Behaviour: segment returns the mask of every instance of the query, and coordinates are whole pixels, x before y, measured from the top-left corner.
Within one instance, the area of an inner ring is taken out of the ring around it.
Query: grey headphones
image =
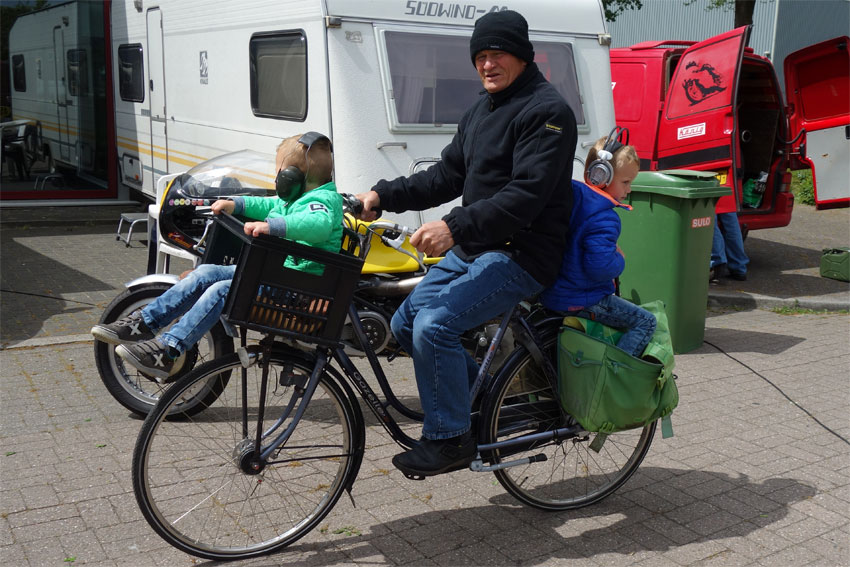
[[[597,159],[593,161],[587,169],[585,175],[585,181],[591,185],[600,188],[605,188],[613,181],[614,171],[611,161],[615,152],[622,147],[629,144],[629,133],[627,128],[622,128],[615,126],[608,136],[604,145],[603,149],[598,151],[597,155]]]

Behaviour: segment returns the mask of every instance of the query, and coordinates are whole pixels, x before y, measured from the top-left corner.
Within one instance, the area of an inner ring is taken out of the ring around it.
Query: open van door
[[[657,138],[657,166],[659,170],[683,168],[727,170],[732,162],[735,140],[735,117],[734,106],[742,59],[750,26],[745,26],[692,45],[682,54],[669,85]],[[716,208],[720,212],[732,212],[738,210],[734,195],[721,197]]]
[[[795,52],[785,59],[784,70],[791,128],[796,137],[804,128],[806,132],[796,140],[792,151],[797,158],[791,162],[794,169],[811,168],[815,202],[818,207],[850,206],[850,161],[847,157],[850,153],[850,57],[848,53],[848,37],[844,36],[816,44]]]

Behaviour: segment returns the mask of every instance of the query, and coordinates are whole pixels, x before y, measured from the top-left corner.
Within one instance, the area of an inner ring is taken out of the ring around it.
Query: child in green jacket
[[[217,200],[210,207],[215,214],[225,212],[258,220],[245,223],[244,230],[247,235],[269,234],[333,252],[339,252],[342,238],[342,199],[331,180],[333,163],[331,143],[325,136],[311,132],[286,138],[278,147],[276,157],[276,186],[279,197],[236,197],[231,200]],[[179,365],[175,362],[219,321],[236,268],[235,264],[227,266],[202,264],[147,306],[113,323],[96,325],[91,332],[98,340],[117,345],[116,354],[146,375],[165,383]],[[285,267],[315,273],[322,268],[313,262],[289,257]],[[157,332],[178,317],[182,317],[172,328],[158,336]]]

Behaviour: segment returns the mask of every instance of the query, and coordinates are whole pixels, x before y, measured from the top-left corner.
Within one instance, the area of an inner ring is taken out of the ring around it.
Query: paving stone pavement
[[[104,309],[124,287],[125,283],[144,275],[147,261],[146,240],[133,238],[130,248],[115,239],[116,221],[108,224],[45,226],[0,230],[2,253],[0,260],[0,313],[0,347],[18,345],[32,339],[49,339],[86,333],[96,323]],[[179,273],[190,266],[188,261],[177,258],[171,264],[171,273]]]
[[[420,482],[408,481],[389,463],[397,449],[373,418],[368,421],[366,458],[353,491],[356,507],[344,496],[319,529],[279,554],[235,563],[239,565],[765,565],[850,565],[850,424],[847,419],[850,354],[848,316],[837,314],[784,315],[763,310],[710,312],[706,325],[706,346],[676,358],[681,402],[674,415],[675,437],[656,440],[638,473],[614,495],[594,506],[571,512],[545,513],[522,506],[505,493],[492,475],[462,471]],[[90,565],[196,565],[205,563],[168,546],[147,526],[135,504],[129,472],[133,446],[141,422],[111,399],[99,381],[88,342],[2,350],[2,413],[0,419],[0,556],[4,565]],[[394,383],[404,397],[416,396],[409,361],[393,362]]]
[[[462,471],[419,482],[407,481],[389,462],[398,449],[375,420],[367,417],[367,453],[350,501],[344,496],[318,529],[283,552],[234,565],[484,565],[819,566],[850,565],[850,387],[850,317],[847,313],[775,312],[748,303],[708,309],[704,346],[676,357],[681,401],[674,415],[675,437],[656,440],[637,474],[607,500],[582,510],[550,514],[524,507],[506,493],[492,475]],[[129,248],[114,240],[117,213],[96,223],[6,224],[7,212],[2,210],[5,226],[0,226],[0,526],[0,564],[25,566],[92,565],[138,566],[211,564],[171,548],[153,532],[139,513],[132,491],[130,473],[133,446],[141,423],[112,399],[99,380],[87,331],[125,282],[143,274],[147,249],[138,240]],[[417,396],[409,360],[396,360],[392,366],[393,383],[407,401]],[[844,297],[847,289],[831,283],[827,293]],[[796,272],[794,277],[809,283],[813,276]]]

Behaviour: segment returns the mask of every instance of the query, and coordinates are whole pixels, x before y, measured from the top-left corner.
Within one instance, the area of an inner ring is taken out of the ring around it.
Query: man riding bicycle
[[[479,367],[460,343],[460,334],[498,316],[522,299],[538,293],[555,280],[563,254],[572,202],[572,168],[577,139],[576,120],[566,101],[537,69],[525,19],[515,11],[488,12],[476,22],[470,44],[470,54],[486,92],[461,118],[456,135],[432,168],[407,177],[379,181],[370,191],[357,195],[364,205],[363,219],[372,220],[378,207],[393,212],[423,210],[462,197],[462,204],[437,221],[422,224],[410,241],[423,254],[446,257],[430,271],[394,315],[391,326],[397,341],[413,358],[417,384],[425,418],[420,445],[393,457],[393,464],[409,477],[430,476],[466,467],[476,456],[475,435],[470,434],[470,389]]]

